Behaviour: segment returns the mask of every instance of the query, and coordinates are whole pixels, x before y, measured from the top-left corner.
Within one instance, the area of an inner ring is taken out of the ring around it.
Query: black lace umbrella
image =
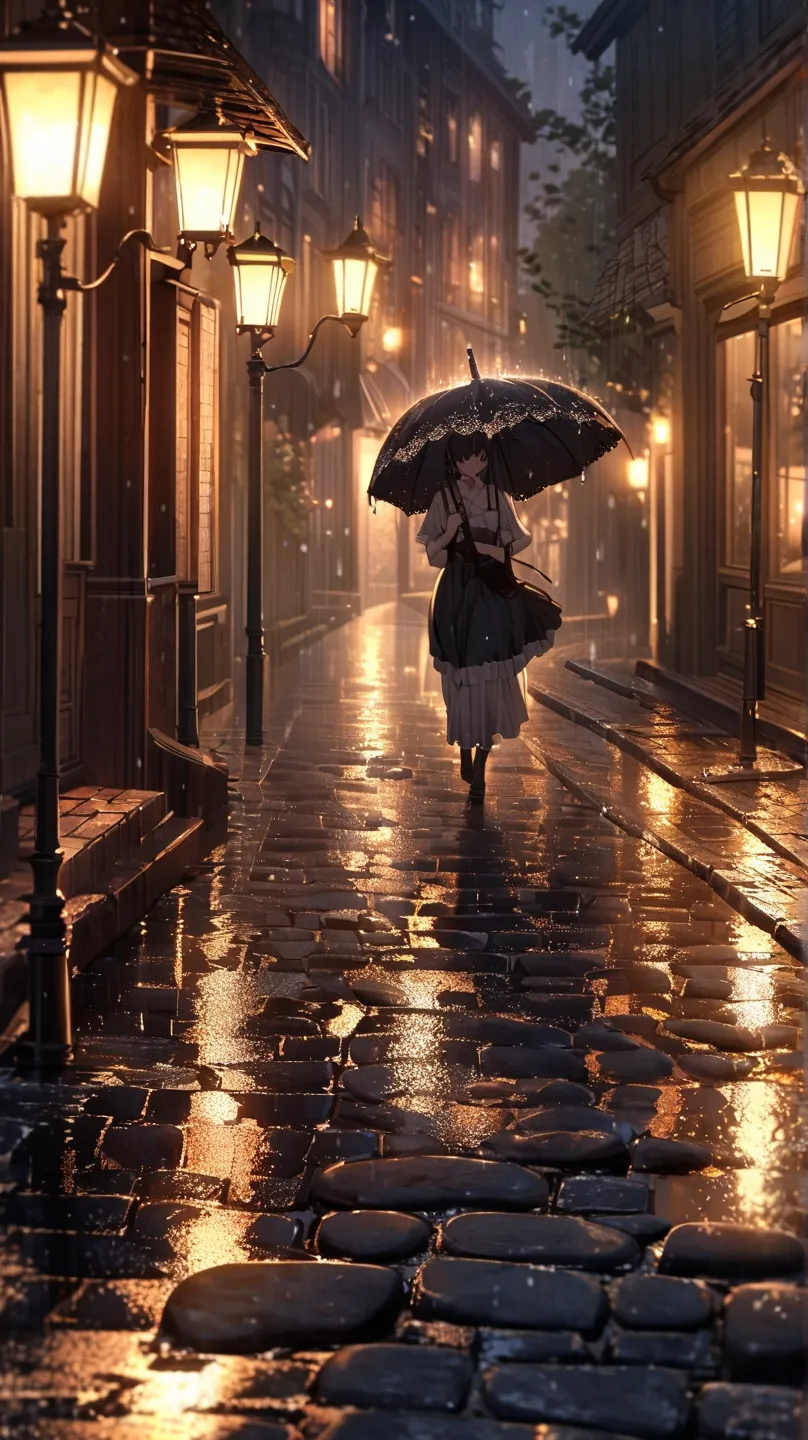
[[[526,499],[549,487],[579,475],[621,441],[628,443],[618,425],[593,397],[560,383],[542,380],[480,378],[472,348],[467,349],[472,381],[421,399],[395,423],[381,449],[369,487],[369,499],[389,502],[409,515],[427,511],[437,491],[445,484],[445,450],[449,435],[482,433],[487,438],[492,482],[516,499]]]

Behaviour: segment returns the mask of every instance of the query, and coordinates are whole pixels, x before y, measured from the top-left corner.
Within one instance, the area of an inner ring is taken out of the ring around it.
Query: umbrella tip
[[[467,356],[472,380],[480,380],[481,378],[473,350],[472,346],[467,346]]]

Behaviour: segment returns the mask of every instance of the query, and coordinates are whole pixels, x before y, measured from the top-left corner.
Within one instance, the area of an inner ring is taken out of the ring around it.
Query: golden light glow
[[[654,417],[652,429],[653,437],[655,444],[662,447],[669,445],[671,437],[671,429],[670,420],[665,416],[659,415]]]
[[[382,338],[382,347],[386,353],[396,353],[401,350],[403,342],[403,332],[400,326],[389,326],[384,330]]]
[[[287,279],[294,269],[295,262],[270,240],[261,234],[260,227],[257,223],[253,236],[236,246],[231,246],[228,253],[234,276],[237,325],[261,331],[273,330],[277,324]]]
[[[365,258],[340,257],[333,260],[337,312],[341,315],[345,314],[368,315],[378,270],[375,262]]]
[[[647,490],[649,482],[649,457],[645,455],[628,460],[627,466],[629,486],[637,490]]]
[[[255,153],[255,147],[245,143],[244,137],[235,126],[220,123],[216,115],[200,115],[186,125],[167,132],[173,154],[180,236],[190,240],[214,240],[231,237],[246,153]]]
[[[619,596],[614,594],[608,594],[606,598],[607,613],[611,619],[618,613],[619,607]]]
[[[801,178],[788,156],[774,152],[767,139],[750,158],[748,163],[730,177],[734,195],[745,272],[748,278],[762,282],[785,280],[788,270],[804,186]]]
[[[118,89],[136,82],[137,75],[105,49],[101,49],[81,27],[71,25],[65,45],[48,50],[13,38],[0,48],[0,68],[7,133],[9,138],[13,192],[41,214],[63,214],[92,210],[98,206],[111,125]]]

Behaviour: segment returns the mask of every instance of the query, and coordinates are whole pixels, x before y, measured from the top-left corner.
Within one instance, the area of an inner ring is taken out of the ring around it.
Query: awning
[[[150,92],[166,103],[201,110],[215,110],[244,131],[251,131],[259,147],[292,153],[308,160],[311,146],[291,122],[265,84],[223,32],[204,0],[113,0],[98,0],[90,8],[91,26],[119,50],[122,58],[145,79]]]
[[[665,206],[639,225],[620,243],[607,262],[597,283],[594,295],[586,314],[586,320],[597,329],[607,331],[638,317],[638,311],[645,311],[650,321],[655,319],[654,311],[664,306],[670,306],[673,300],[670,267],[668,210]]]
[[[363,420],[364,428],[387,431],[411,404],[411,394],[409,385],[401,369],[392,362],[382,362],[371,360],[360,376],[363,410],[368,412]]]
[[[366,370],[361,373],[359,378],[362,410],[362,429],[386,434],[393,422],[391,414],[387,407],[382,393],[375,381],[375,376]]]

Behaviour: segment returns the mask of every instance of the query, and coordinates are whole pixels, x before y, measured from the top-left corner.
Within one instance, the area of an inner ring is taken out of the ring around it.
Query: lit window
[[[808,329],[801,318],[772,327],[774,390],[772,399],[777,408],[777,418],[774,426],[777,472],[777,558],[779,574],[803,577],[808,567],[808,509],[806,505],[808,482],[804,444],[806,404],[806,378],[808,374]]]
[[[753,373],[755,357],[755,336],[750,331],[731,338],[722,343],[724,366],[724,386],[725,544],[724,557],[727,564],[745,568],[749,566],[750,546],[752,457],[752,408],[749,398],[749,376]]]
[[[468,140],[469,156],[469,177],[471,181],[480,182],[482,175],[482,122],[480,114],[476,113],[469,118]]]
[[[492,171],[499,172],[501,168],[501,143],[498,139],[492,141],[490,146],[489,159],[490,167]]]
[[[446,300],[454,305],[458,303],[463,280],[461,263],[460,224],[458,216],[452,215],[446,219],[443,236],[444,246],[444,255],[443,272],[446,284]]]
[[[484,238],[482,234],[475,234],[471,239],[469,262],[469,291],[471,296],[481,297],[484,293],[485,281]]]
[[[498,235],[491,235],[489,241],[489,297],[492,305],[498,304],[500,297],[500,244]]]
[[[342,75],[343,65],[344,0],[320,0],[320,18],[319,27],[320,55],[326,67],[337,78]]]

